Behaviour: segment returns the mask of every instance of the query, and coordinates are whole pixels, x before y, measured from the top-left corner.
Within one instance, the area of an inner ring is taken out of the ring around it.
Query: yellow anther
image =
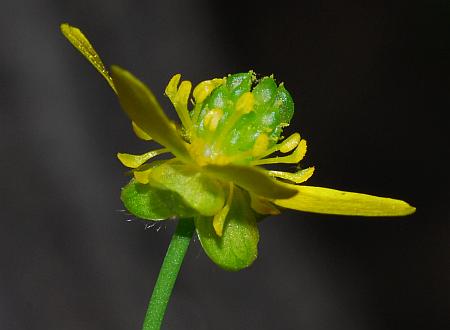
[[[307,150],[307,143],[304,139],[300,141],[297,147],[291,155],[285,157],[291,157],[292,159],[292,163],[298,163],[303,159],[306,154]]]
[[[140,139],[148,141],[152,140],[151,136],[149,135],[133,122],[132,123],[132,128],[134,132]]]
[[[223,110],[218,108],[215,108],[211,110],[205,115],[204,121],[204,125],[209,131],[214,132],[218,126],[219,122],[223,115]]]
[[[301,140],[300,134],[298,133],[294,133],[282,142],[273,146],[271,148],[260,154],[259,154],[257,158],[260,159],[268,156],[277,151],[281,151],[283,153],[287,153],[291,151],[295,148],[297,147]]]
[[[213,226],[216,233],[220,238],[223,234],[223,229],[227,215],[228,215],[231,205],[233,197],[234,188],[234,184],[230,182],[229,186],[229,190],[227,199],[226,203],[222,209],[214,216],[213,221]]]
[[[215,78],[217,79],[207,80],[200,83],[194,88],[193,92],[193,96],[197,104],[198,103],[202,103],[211,93],[214,89],[223,84],[224,80],[225,79],[221,79]]]
[[[301,140],[298,145],[296,149],[293,152],[293,153],[287,156],[277,157],[268,158],[262,159],[258,159],[251,162],[252,165],[274,164],[281,163],[291,163],[295,164],[300,162],[306,154],[307,148],[306,140]]]
[[[146,162],[148,160],[158,155],[165,153],[170,152],[168,149],[164,148],[162,149],[155,150],[139,155],[135,155],[123,153],[118,153],[117,155],[118,159],[122,162],[122,164],[130,168],[136,168],[140,166]]]
[[[298,133],[294,133],[286,139],[281,143],[279,145],[279,151],[283,153],[287,153],[291,151],[295,148],[297,147],[301,140],[300,134]]]
[[[255,102],[253,94],[251,92],[247,92],[242,95],[239,98],[236,103],[235,107],[237,112],[241,114],[246,114],[252,111],[253,110],[254,102]]]
[[[235,106],[235,110],[227,119],[221,130],[219,137],[216,139],[215,144],[216,149],[221,149],[222,145],[228,134],[232,130],[234,126],[241,117],[243,115],[247,114],[253,110],[254,102],[254,97],[251,92],[247,92],[242,95],[238,99]]]
[[[165,93],[169,98],[171,100],[175,97],[178,90],[178,85],[180,81],[181,77],[181,74],[175,74],[170,80],[165,90]]]
[[[178,115],[183,125],[189,133],[191,129],[192,124],[187,105],[192,86],[191,81],[182,81],[180,85],[178,86],[181,78],[181,74],[175,74],[170,80],[167,86],[166,85],[165,93],[169,98],[173,104]]]
[[[255,157],[256,157],[262,154],[267,150],[269,143],[269,138],[267,134],[263,133],[258,136],[252,149],[252,156]]]
[[[273,176],[276,177],[290,181],[295,183],[298,184],[302,183],[306,181],[313,175],[315,169],[314,167],[310,167],[299,171],[295,173],[284,172],[280,171],[269,171],[268,173]]]
[[[190,81],[182,81],[175,96],[173,100],[173,102],[185,107],[187,107],[188,100],[190,93],[192,85]]]

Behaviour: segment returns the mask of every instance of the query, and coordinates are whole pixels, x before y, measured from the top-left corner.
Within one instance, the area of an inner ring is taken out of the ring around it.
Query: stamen
[[[267,134],[263,133],[258,136],[252,149],[252,155],[253,157],[257,157],[267,151],[267,149],[269,142],[269,138]]]
[[[251,92],[247,92],[242,94],[237,101],[235,106],[235,110],[226,121],[223,127],[220,131],[220,136],[216,139],[215,146],[217,150],[220,150],[224,140],[240,118],[242,116],[252,111],[254,107],[255,98]]]
[[[193,92],[193,96],[195,100],[196,103],[201,103],[211,94],[213,90],[224,83],[224,79],[220,79],[216,78],[217,79],[207,80],[200,83],[194,88]]]
[[[222,209],[214,216],[213,221],[213,226],[216,233],[219,237],[221,237],[223,233],[223,229],[227,215],[228,215],[231,205],[233,197],[234,189],[234,184],[230,182],[228,195],[226,203]]]
[[[209,131],[214,132],[218,126],[219,122],[223,115],[223,110],[218,108],[216,108],[211,110],[205,115],[204,122],[205,127],[208,128]]]
[[[192,123],[187,106],[189,97],[191,91],[192,85],[190,81],[182,81],[178,88],[176,88],[181,78],[181,74],[177,74],[171,78],[166,88],[165,93],[169,98],[173,104],[178,115],[183,125],[188,132],[190,132],[192,127]]]
[[[197,125],[198,125],[198,121],[202,108],[202,103],[196,103],[193,110],[192,111],[192,117],[191,121]],[[195,129],[194,128],[193,133],[195,133]]]
[[[240,117],[241,115],[246,114],[252,111],[253,109],[254,104],[255,100],[253,95],[251,92],[247,92],[242,95],[241,95],[237,101],[235,106],[236,112],[237,113],[238,113]]]
[[[140,155],[136,155],[124,153],[118,153],[117,155],[118,159],[122,162],[122,164],[130,168],[136,168],[140,166],[150,159],[156,156],[161,154],[170,152],[168,148],[164,148],[155,150]]]
[[[181,78],[181,74],[175,74],[170,80],[166,87],[165,92],[165,93],[169,98],[171,100],[174,98],[178,90],[178,86]]]
[[[205,100],[216,88],[220,86],[226,82],[226,78],[220,79],[216,78],[211,80],[204,81],[200,83],[194,88],[193,92],[193,96],[195,100],[194,104],[194,108],[192,111],[191,121],[196,124],[198,124],[199,117]],[[195,130],[193,132],[195,135]]]
[[[294,133],[286,139],[281,143],[280,144],[279,151],[283,153],[287,153],[293,150],[297,147],[301,140],[300,134],[298,133]]]
[[[259,156],[258,159],[263,158],[277,151],[279,151],[283,153],[287,153],[291,151],[295,148],[297,147],[301,140],[300,134],[299,133],[295,133],[291,135],[286,139],[280,143],[275,145]]]
[[[251,162],[251,165],[278,164],[276,163],[293,163],[295,164],[300,162],[306,154],[307,148],[306,140],[301,140],[296,148],[293,153],[287,156],[279,157],[279,156],[271,158],[259,159],[255,160]]]
[[[225,157],[223,164],[234,163],[248,163],[249,159],[257,159],[261,158],[261,154],[266,154],[267,149],[270,139],[266,133],[263,133],[258,136],[252,149],[242,152],[237,153],[233,155]]]
[[[314,167],[310,167],[299,171],[295,173],[284,172],[280,171],[274,171],[272,170],[267,172],[272,176],[287,180],[295,183],[298,184],[302,183],[306,181],[313,175],[315,169]]]
[[[190,93],[192,85],[190,81],[183,81],[180,86],[176,95],[173,101],[175,108],[179,116],[184,127],[189,131],[191,130],[192,124],[187,106]]]

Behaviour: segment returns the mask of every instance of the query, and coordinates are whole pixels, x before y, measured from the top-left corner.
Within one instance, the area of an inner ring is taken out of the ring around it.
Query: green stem
[[[175,232],[172,238],[165,257],[148,306],[142,330],[156,330],[160,329],[168,302],[184,257],[195,229],[193,219],[180,219]]]

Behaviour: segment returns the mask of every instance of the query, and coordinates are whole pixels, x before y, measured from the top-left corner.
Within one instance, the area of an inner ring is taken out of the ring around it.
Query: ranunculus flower
[[[301,169],[293,173],[267,169],[261,165],[284,164],[298,164],[306,154],[307,143],[297,132],[285,138],[281,134],[289,124],[294,113],[294,102],[283,84],[277,84],[273,76],[258,78],[252,71],[204,81],[198,84],[191,93],[192,85],[190,81],[182,81],[178,73],[169,82],[164,94],[172,101],[181,123],[174,123],[167,117],[150,89],[129,72],[117,66],[111,66],[111,75],[90,43],[80,30],[67,24],[62,24],[61,29],[64,35],[94,66],[104,77],[117,95],[121,106],[132,122],[133,128],[137,136],[145,140],[154,140],[163,147],[140,155],[119,153],[118,158],[125,166],[130,167],[133,178],[122,190],[121,198],[128,211],[140,218],[157,221],[173,218],[194,218],[197,235],[207,255],[220,267],[230,270],[238,270],[249,266],[257,258],[257,247],[259,239],[258,222],[266,216],[279,214],[284,208],[327,214],[369,216],[400,216],[413,213],[415,208],[399,200],[319,187],[302,185],[315,172],[313,167]],[[171,153],[172,158],[153,160],[157,155]]]

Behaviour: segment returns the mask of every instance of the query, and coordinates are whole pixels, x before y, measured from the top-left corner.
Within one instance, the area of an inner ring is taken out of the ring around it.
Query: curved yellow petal
[[[148,152],[140,155],[136,155],[124,153],[118,153],[117,156],[119,160],[120,160],[122,164],[130,168],[136,168],[140,166],[146,162],[148,160],[158,155],[169,152],[169,150],[165,148],[161,149],[159,149],[151,151]]]
[[[93,65],[97,70],[106,80],[112,89],[117,93],[112,79],[108,71],[105,67],[101,59],[91,44],[84,34],[78,28],[71,26],[66,23],[60,25],[61,31],[71,44]]]
[[[327,214],[365,216],[401,216],[408,215],[415,212],[415,208],[405,202],[400,200],[358,193],[342,191],[326,188],[310,186],[298,186],[285,184],[299,193],[293,197],[286,199],[277,199],[273,200],[273,204],[286,208],[309,212]]]
[[[152,92],[139,80],[129,72],[117,66],[111,66],[111,73],[117,89],[120,105],[134,123],[157,142],[166,147],[177,157],[185,161],[190,160],[186,145],[172,123],[164,113]]]
[[[256,167],[242,166],[230,164],[226,165],[207,165],[203,167],[205,171],[225,181],[232,182],[248,191],[260,196],[272,199],[278,199],[289,198],[293,196],[297,193],[295,186],[290,187],[290,185],[284,184],[277,181],[271,177],[262,169]]]

